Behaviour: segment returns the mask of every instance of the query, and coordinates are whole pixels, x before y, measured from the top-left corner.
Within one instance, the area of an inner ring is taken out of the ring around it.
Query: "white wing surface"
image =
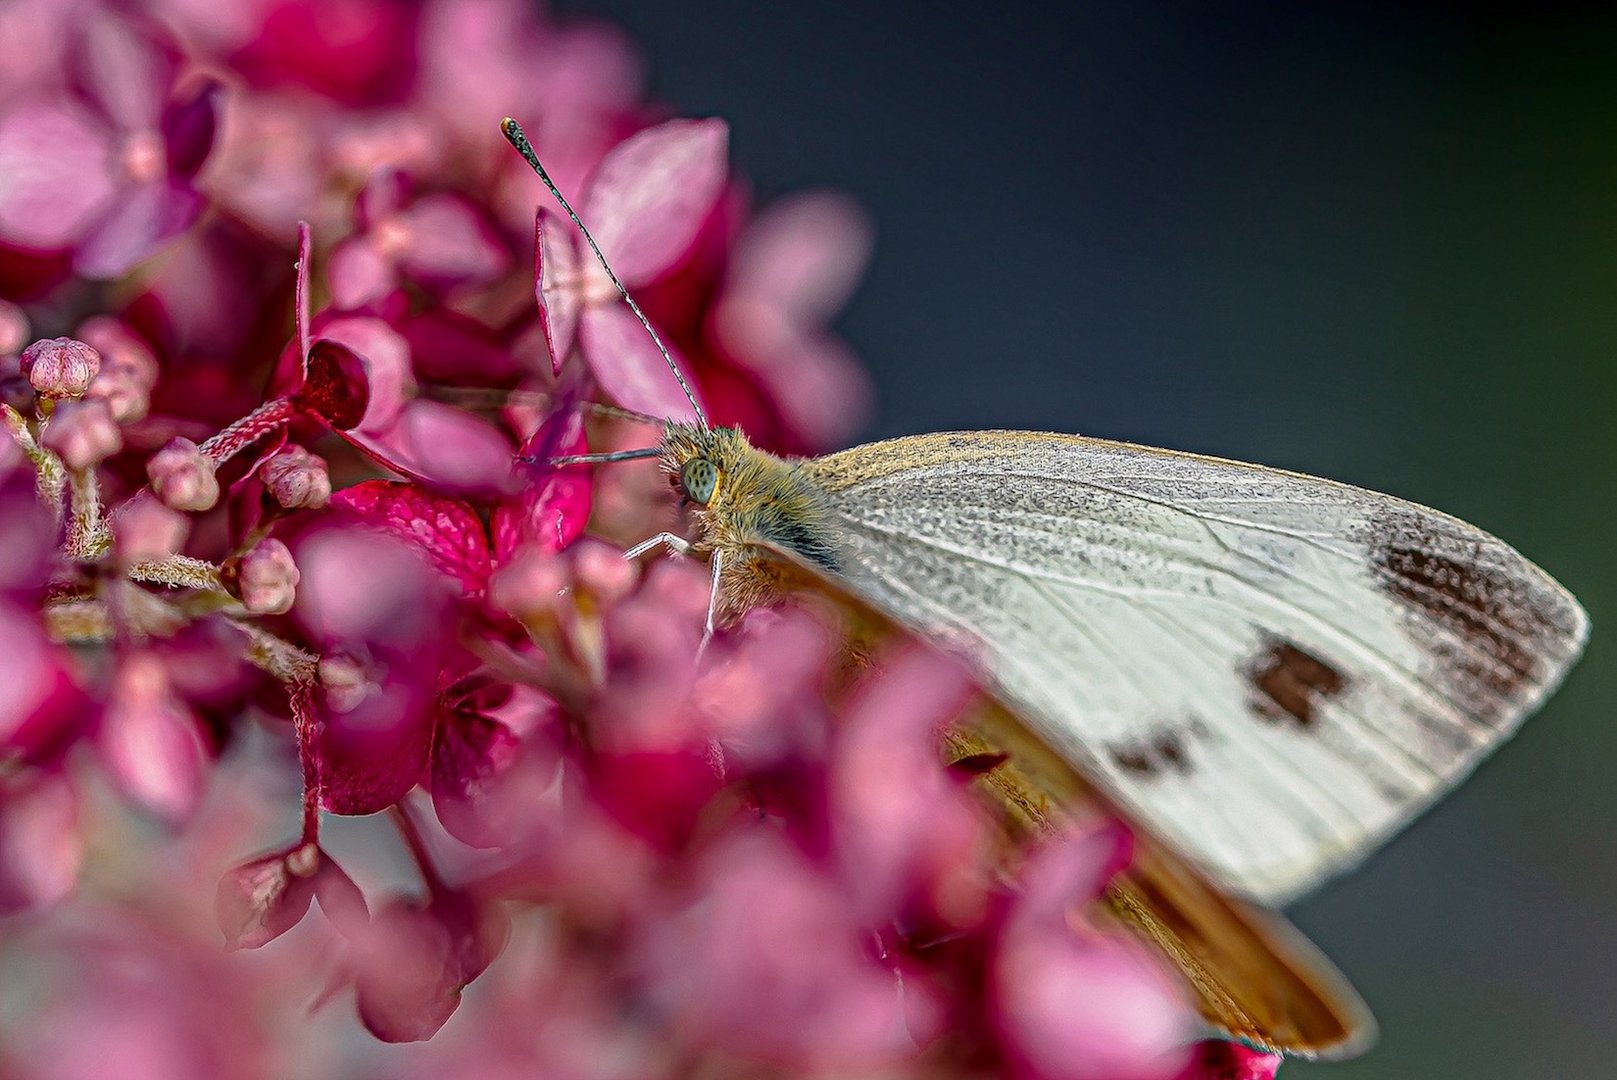
[[[971,641],[1002,692],[1058,751],[1108,783],[1124,803],[1227,885],[1263,903],[1280,903],[1357,860],[1466,774],[1554,689],[1586,640],[1587,616],[1563,587],[1500,540],[1451,517],[1402,500],[1311,477],[1251,465],[1073,436],[1014,432],[925,435],[864,446],[803,464],[826,491],[840,537],[839,568],[855,587],[914,626]]]

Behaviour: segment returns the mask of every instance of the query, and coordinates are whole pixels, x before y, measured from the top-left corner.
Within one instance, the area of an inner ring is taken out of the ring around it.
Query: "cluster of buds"
[[[850,684],[831,622],[809,611],[757,611],[698,655],[709,581],[694,565],[627,563],[620,547],[674,524],[664,485],[642,465],[598,474],[551,460],[656,438],[656,427],[589,410],[594,398],[657,417],[689,408],[654,346],[564,223],[533,217],[540,191],[495,129],[502,114],[520,115],[713,416],[779,453],[825,450],[850,434],[864,396],[862,375],[823,326],[857,276],[868,238],[859,213],[831,194],[800,195],[754,213],[729,164],[722,121],[676,119],[641,95],[635,53],[613,27],[537,17],[522,0],[349,1],[267,0],[248,5],[15,2],[0,17],[0,542],[0,915],[38,914],[0,922],[0,981],[20,962],[40,989],[0,1014],[0,1073],[65,1076],[114,1052],[143,1075],[252,1077],[329,1072],[355,1052],[341,1022],[307,1013],[308,1001],[352,994],[359,1021],[380,1040],[421,1042],[414,1057],[375,1057],[361,1068],[422,1077],[462,1071],[645,1077],[848,1074],[1162,1080],[1272,1077],[1277,1060],[1222,1042],[1201,1042],[1182,987],[1137,944],[1069,915],[1094,899],[1126,858],[1127,833],[1105,828],[1050,840],[1008,877],[987,816],[935,749],[970,685],[955,663],[916,644],[896,646]],[[328,842],[331,816],[376,816],[352,850]],[[378,853],[403,845],[412,883],[401,888]]]

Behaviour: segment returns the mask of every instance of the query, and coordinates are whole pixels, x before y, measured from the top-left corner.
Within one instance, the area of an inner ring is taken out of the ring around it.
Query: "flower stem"
[[[296,417],[298,410],[289,397],[280,397],[265,403],[251,413],[228,426],[202,443],[199,449],[216,465],[222,464],[246,447],[268,434],[280,429]]]
[[[432,893],[436,894],[444,889],[444,884],[436,868],[430,852],[421,834],[420,827],[407,803],[402,800],[389,808],[389,813],[400,833],[401,837],[425,884]]]
[[[70,518],[66,549],[68,557],[82,561],[92,561],[104,555],[111,546],[112,536],[103,519],[98,483],[93,469],[72,469],[67,472]]]

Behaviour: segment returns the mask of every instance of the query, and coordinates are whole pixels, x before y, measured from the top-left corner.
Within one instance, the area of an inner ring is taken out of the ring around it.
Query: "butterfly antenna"
[[[697,399],[654,328],[610,266],[593,236],[544,168],[530,142],[515,119],[506,116],[500,125],[503,134],[535,172],[584,238],[599,264],[657,348],[690,404],[701,428],[705,431],[710,430],[707,418]]]

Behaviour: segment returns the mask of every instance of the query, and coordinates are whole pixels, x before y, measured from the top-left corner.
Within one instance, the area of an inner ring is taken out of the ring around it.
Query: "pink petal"
[[[695,894],[686,908],[651,924],[635,957],[647,968],[646,986],[653,1002],[669,1011],[680,1029],[718,1047],[768,1062],[788,1062],[799,1075],[898,1075],[904,1070],[882,1068],[912,1055],[915,1045],[906,1029],[897,976],[868,958],[867,933],[853,919],[840,893],[772,830],[759,829],[726,838],[706,852],[696,868]]]
[[[655,418],[691,422],[696,417],[691,405],[655,344],[625,304],[619,302],[588,308],[583,315],[580,327],[580,345],[599,384],[617,404]],[[676,348],[665,340],[671,357],[689,381],[689,368]]]
[[[403,207],[411,194],[412,186],[408,177],[398,169],[384,168],[375,173],[362,189],[355,202],[355,228],[359,231],[367,231],[380,224]]]
[[[45,586],[55,562],[59,528],[48,509],[34,495],[31,471],[19,468],[7,472],[0,464],[0,553],[0,595],[30,593]]]
[[[369,397],[363,420],[357,426],[360,432],[372,435],[388,430],[395,424],[404,405],[415,394],[416,388],[408,342],[384,320],[370,316],[340,316],[320,323],[318,333],[321,338],[342,343],[360,357],[364,364]]]
[[[49,758],[76,736],[85,711],[85,700],[74,682],[67,652],[47,640],[35,616],[10,602],[0,601],[0,685],[6,689],[0,696],[0,756],[20,755],[24,758]]]
[[[422,197],[396,217],[396,225],[406,233],[400,262],[411,279],[430,288],[442,288],[465,283],[486,283],[504,273],[512,259],[490,223],[473,204],[456,195],[436,194]]]
[[[95,118],[64,102],[20,104],[0,118],[0,242],[35,251],[57,251],[71,247],[109,203],[117,189],[110,174],[110,133]]]
[[[312,841],[301,841],[293,846],[252,859],[228,870],[220,879],[215,894],[215,916],[229,949],[259,948],[298,924],[306,914],[312,899],[318,899],[329,920],[348,937],[361,935],[369,921],[363,896],[344,870]]]
[[[845,304],[869,260],[873,231],[868,217],[853,201],[832,192],[797,194],[771,204],[747,225],[733,252],[726,274],[726,292],[777,307],[785,316],[801,324],[817,324],[831,317]]]
[[[102,758],[113,780],[128,796],[151,811],[175,823],[187,820],[199,803],[213,762],[201,736],[195,715],[177,698],[161,661],[152,655],[136,654],[125,658],[119,667],[101,727],[99,743]]]
[[[297,255],[294,265],[295,276],[294,293],[294,343],[296,347],[296,354],[306,373],[311,346],[310,329],[310,294],[312,251],[312,228],[307,221],[299,221],[297,225]]]
[[[535,216],[535,269],[536,297],[541,325],[551,360],[553,374],[557,374],[573,348],[582,301],[577,249],[567,233],[557,231],[572,228],[570,221],[564,224],[541,210]]]
[[[367,364],[349,345],[322,337],[310,346],[303,363],[303,380],[292,396],[293,403],[302,411],[314,414],[339,433],[355,428],[370,411],[371,391]]]
[[[359,310],[378,302],[398,288],[398,279],[392,260],[384,256],[363,236],[350,236],[339,243],[332,253],[327,268],[327,276],[332,292],[332,307],[344,310]]]
[[[416,373],[425,380],[446,382],[455,385],[509,385],[533,371],[535,366],[528,358],[535,350],[510,346],[496,336],[482,323],[442,307],[432,307],[405,321],[400,328],[409,344]]]
[[[1274,1080],[1283,1059],[1281,1055],[1261,1052],[1237,1043],[1220,1040],[1205,1040],[1196,1046],[1193,1062],[1176,1080]]]
[[[987,839],[978,812],[966,792],[947,773],[936,754],[939,733],[961,710],[974,686],[962,666],[930,650],[913,650],[883,664],[881,676],[861,690],[841,726],[830,777],[834,835],[845,882],[863,918],[873,926],[904,916],[913,901],[957,925],[979,916],[982,900],[975,885]]]
[[[70,894],[77,880],[83,852],[78,829],[79,799],[66,779],[48,774],[42,774],[12,787],[0,797],[0,914],[10,914],[55,903]]]
[[[511,487],[512,446],[508,438],[489,422],[451,405],[419,398],[407,404],[390,430],[374,435],[355,432],[348,435],[349,441],[388,467],[417,482],[448,491],[483,494],[503,493]]]
[[[504,563],[528,544],[547,552],[560,551],[579,537],[587,525],[592,504],[593,476],[588,466],[549,466],[549,459],[589,452],[581,411],[567,410],[551,415],[519,448],[518,457],[534,460],[518,462],[515,467],[526,480],[517,495],[498,504],[491,518],[496,562]]]
[[[93,279],[109,279],[121,276],[135,265],[155,253],[163,244],[188,228],[201,212],[205,201],[194,189],[162,180],[124,190],[109,212],[89,229],[81,243],[74,260],[74,267],[80,274]]]
[[[347,694],[323,693],[315,705],[322,719],[315,745],[319,761],[320,803],[326,809],[336,814],[367,815],[394,805],[418,783],[426,773],[434,724],[430,687],[407,657],[394,657],[391,662],[373,663],[366,670],[366,683],[357,702],[350,701]]]
[[[183,95],[170,102],[163,112],[161,127],[170,175],[188,179],[194,177],[203,165],[213,148],[217,131],[220,101],[224,94],[223,84],[215,78],[207,77],[187,88]]]
[[[1085,924],[1074,927],[1067,913],[1098,895],[1108,879],[1126,863],[1129,837],[1121,827],[1108,826],[1058,837],[1032,856],[1024,872],[1025,892],[1005,918],[991,976],[995,1010],[1006,1051],[1030,1076],[1045,1080],[1172,1080],[1185,1065],[1188,1036],[1201,1024],[1186,1002],[1181,986],[1164,968],[1161,960],[1133,939],[1101,932]]]
[[[302,920],[315,894],[315,876],[326,855],[310,842],[255,858],[232,868],[220,877],[215,898],[215,917],[224,935],[226,947],[231,949],[258,948],[286,932]]]
[[[474,595],[484,590],[492,569],[487,538],[481,521],[468,504],[452,497],[435,494],[410,483],[376,480],[358,483],[331,496],[331,505],[353,514],[365,523],[419,547],[438,570],[458,582],[463,592]]]
[[[81,24],[81,44],[74,58],[77,79],[89,95],[120,130],[131,131],[155,128],[178,67],[179,56],[172,43],[150,23],[100,11]]]
[[[1131,857],[1133,842],[1128,830],[1119,823],[1110,823],[1054,839],[1028,862],[1023,873],[1023,895],[1017,907],[1016,919],[1028,922],[1040,921],[1050,925],[1065,925],[1067,911],[1079,904],[1098,897],[1110,879],[1126,867]]]
[[[583,198],[583,217],[619,279],[630,289],[649,283],[676,265],[689,250],[719,203],[728,175],[728,128],[724,121],[675,119],[637,133],[614,148],[600,164]]]
[[[494,848],[510,844],[537,823],[532,804],[550,785],[538,782],[537,764],[524,759],[522,743],[507,726],[483,715],[457,713],[444,717],[432,752],[431,791],[434,808],[441,824],[454,838],[474,847]],[[552,758],[550,764],[553,773],[558,763]]]
[[[1080,945],[1042,938],[1008,941],[997,957],[994,975],[998,1016],[1009,1055],[1023,1067],[1022,1074],[1040,1080],[1173,1080],[1185,1065],[1187,1042],[1200,1023],[1183,999],[1181,987],[1162,969],[1159,959],[1131,940],[1099,939]]]
[[[356,994],[361,1021],[378,1038],[388,1042],[411,1042],[431,1038],[460,1004],[462,988],[484,971],[503,945],[508,923],[495,911],[481,912],[453,893],[442,892],[427,905],[405,898],[388,904],[379,913],[358,958]]]
[[[321,802],[336,813],[371,813],[393,804],[424,775],[435,721],[433,702],[436,680],[455,624],[448,613],[448,591],[419,548],[382,533],[331,524],[296,539],[295,557],[302,573],[295,616],[310,639],[321,646],[320,679],[314,706],[319,721],[313,746]]]

